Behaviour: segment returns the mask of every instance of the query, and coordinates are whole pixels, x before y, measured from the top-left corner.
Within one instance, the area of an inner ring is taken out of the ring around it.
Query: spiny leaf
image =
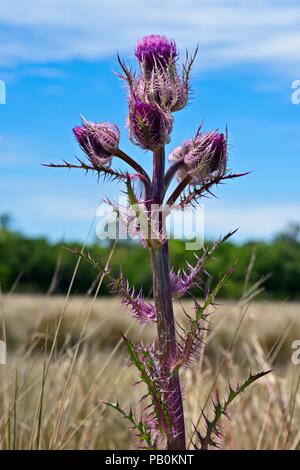
[[[151,434],[151,431],[147,423],[142,420],[137,421],[131,408],[128,413],[120,407],[118,402],[115,403],[105,402],[106,405],[112,408],[118,412],[133,425],[133,428],[137,431],[140,438],[142,442],[145,442],[147,446],[147,450],[157,450],[156,446]]]
[[[65,246],[64,248],[69,252],[70,252],[79,256],[92,265],[93,268],[99,270],[99,272],[104,272],[108,277],[109,275],[109,268],[103,264],[101,260],[97,261],[93,258],[88,250],[79,249],[75,248],[70,248]]]
[[[198,44],[193,54],[192,54],[190,58],[188,52],[186,52],[186,61],[184,65],[183,64],[184,77],[187,84],[190,78],[190,73],[193,65],[198,53],[199,47],[199,45]]]
[[[128,282],[124,277],[122,271],[117,279],[112,274],[109,267],[104,265],[100,260],[96,261],[87,250],[72,249],[65,247],[67,251],[69,251],[81,257],[86,261],[91,264],[93,268],[99,270],[100,274],[102,271],[111,282],[112,291],[119,294],[121,297],[123,304],[130,307],[138,320],[145,324],[149,324],[156,320],[156,311],[153,304],[145,301],[142,290],[136,295],[135,294],[134,288],[130,287]]]
[[[214,178],[203,184],[199,187],[190,187],[186,192],[182,194],[180,199],[179,206],[182,210],[189,206],[194,207],[199,204],[199,198],[207,196],[205,195],[209,194],[213,196],[215,195],[211,192],[211,187],[221,183],[228,179],[232,179],[244,176],[250,173],[248,172],[238,174],[232,174],[234,173],[216,175]]]
[[[128,198],[131,205],[134,206],[138,206],[139,202],[136,196],[132,186],[130,178],[128,177],[126,181],[126,185]]]
[[[162,432],[168,435],[171,433],[172,424],[170,418],[166,405],[163,400],[161,392],[158,387],[155,381],[148,373],[144,365],[139,358],[139,354],[131,341],[123,335],[122,335],[129,354],[131,360],[133,365],[137,368],[140,373],[141,381],[145,383],[148,389],[149,395],[152,401],[158,425],[161,431]]]
[[[127,307],[130,307],[133,312],[135,316],[141,323],[145,324],[149,324],[156,321],[156,310],[153,304],[145,301],[142,289],[136,295],[134,287],[130,287],[128,280],[126,280],[122,272],[121,272],[118,279],[112,278],[112,276],[108,276],[112,279],[111,287],[112,285],[112,291],[119,294],[121,297],[121,303]]]
[[[170,277],[172,292],[175,298],[179,298],[183,296],[190,291],[193,287],[200,287],[200,285],[205,285],[204,281],[201,277],[204,273],[207,278],[208,274],[204,269],[205,263],[212,257],[214,253],[220,245],[231,237],[238,229],[230,231],[222,238],[220,240],[213,244],[211,248],[204,248],[203,253],[201,257],[199,257],[194,253],[197,261],[195,265],[190,265],[188,262],[188,269],[183,271],[178,271],[177,275],[173,270],[171,270]]]
[[[219,447],[217,443],[214,439],[214,436],[218,437],[222,436],[219,425],[219,421],[222,416],[228,417],[228,409],[231,403],[243,392],[252,384],[259,379],[263,377],[273,370],[267,370],[269,371],[264,371],[254,374],[255,375],[250,374],[248,378],[240,385],[238,385],[235,389],[229,386],[229,391],[227,399],[222,403],[218,397],[214,405],[214,417],[210,420],[203,414],[206,424],[206,433],[203,437],[197,429],[195,431],[201,445],[200,450],[207,450],[209,446]]]
[[[150,248],[157,245],[157,238],[159,241],[159,237],[155,230],[155,220],[151,220],[151,215],[149,216],[147,209],[143,210],[141,207],[141,204],[137,198],[131,183],[131,178],[128,176],[126,183],[127,194],[131,208],[134,210],[135,216],[140,228],[140,237],[144,240],[146,247]]]
[[[135,80],[135,75],[131,68],[129,68],[121,58],[118,52],[117,55],[117,59],[120,66],[124,73],[124,75],[122,75],[118,73],[115,74],[121,78],[121,79],[126,80],[130,88],[131,89]]]
[[[84,170],[86,172],[97,172],[99,176],[103,176],[105,178],[113,179],[118,179],[124,181],[126,181],[128,177],[128,173],[118,170],[114,170],[110,167],[98,165],[98,166],[94,165],[92,166],[85,163],[77,158],[79,164],[75,164],[64,161],[62,164],[48,163],[50,164],[41,164],[44,166],[54,168],[80,169]]]
[[[194,319],[188,316],[189,324],[189,328],[186,332],[183,328],[184,334],[181,336],[182,342],[179,346],[179,353],[178,358],[174,367],[174,370],[178,370],[180,367],[188,365],[197,355],[199,348],[203,342],[201,335],[201,333],[208,329],[204,327],[203,322],[206,321],[208,316],[207,309],[215,303],[215,298],[228,279],[235,268],[236,262],[221,278],[213,289],[207,293],[203,305],[202,305],[195,299],[195,315]],[[201,261],[200,265],[203,270],[204,263],[206,259],[212,256],[215,250],[221,243],[229,238],[235,231],[229,233],[219,240],[210,250],[206,250],[203,256],[200,260]]]
[[[231,275],[234,270],[235,270],[238,263],[238,261],[236,261],[227,271],[219,280],[213,291],[207,294],[203,308],[205,310],[209,306],[213,304],[217,295],[221,289],[225,284]]]

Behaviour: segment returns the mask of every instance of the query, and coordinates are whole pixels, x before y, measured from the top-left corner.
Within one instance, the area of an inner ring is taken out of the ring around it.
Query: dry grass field
[[[8,345],[7,365],[0,365],[0,449],[124,449],[136,447],[135,438],[128,431],[128,424],[102,402],[118,400],[126,407],[137,404],[143,391],[141,386],[131,386],[137,378],[134,368],[127,366],[127,360],[120,338],[120,330],[134,340],[140,338],[150,342],[154,334],[152,327],[140,327],[120,305],[117,298],[67,297],[2,295],[0,308],[3,321],[3,333]],[[182,372],[185,397],[185,411],[189,425],[188,434],[192,434],[192,422],[197,423],[202,407],[209,415],[212,398],[216,392],[226,394],[228,383],[235,384],[252,371],[274,368],[273,372],[253,385],[231,409],[231,419],[223,421],[224,440],[220,444],[223,449],[300,449],[300,365],[293,365],[291,361],[293,340],[300,339],[300,304],[294,303],[252,302],[221,302],[211,317],[211,329],[206,335],[206,343],[198,360],[191,369]],[[176,319],[184,321],[181,305],[176,305]],[[188,312],[192,307],[192,303],[185,301],[184,307]]]

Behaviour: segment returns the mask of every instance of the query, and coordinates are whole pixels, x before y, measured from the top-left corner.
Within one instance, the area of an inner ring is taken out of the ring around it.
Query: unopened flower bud
[[[169,143],[173,122],[173,117],[169,112],[151,104],[140,101],[132,96],[129,105],[129,116],[128,120],[130,136],[131,141],[144,149],[154,151],[163,145]]]
[[[184,76],[179,74],[177,68],[177,54],[176,45],[174,41],[169,40],[163,36],[155,35],[150,35],[139,40],[136,49],[136,54],[141,66],[141,76],[134,82],[135,86],[135,94],[141,100],[153,104],[155,104],[172,112],[178,111],[184,108],[188,102],[189,88],[188,81]]]
[[[120,138],[120,133],[118,128],[115,124],[107,122],[101,123],[94,123],[83,119],[83,125],[73,129],[74,134],[78,142],[82,149],[87,155],[89,159],[94,166],[101,166],[110,164],[115,150],[118,149]]]
[[[176,148],[169,157],[170,162],[182,161],[182,166],[180,166],[177,172],[177,177],[180,180],[189,175],[192,179],[192,184],[198,184],[218,174],[224,174],[226,170],[227,158],[227,140],[223,134],[216,131],[212,131],[207,133],[198,133],[195,138],[185,142],[182,146]]]

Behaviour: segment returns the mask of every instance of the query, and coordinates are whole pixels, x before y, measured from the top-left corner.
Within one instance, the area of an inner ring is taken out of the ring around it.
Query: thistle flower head
[[[131,141],[144,149],[154,151],[163,145],[170,142],[170,135],[173,124],[173,117],[169,112],[155,105],[141,101],[134,96],[130,97],[129,110],[129,116],[128,120],[130,137]]]
[[[144,37],[139,40],[136,47],[135,53],[136,57],[140,63],[143,67],[145,72],[148,72],[152,70],[156,67],[167,67],[169,63],[175,60],[177,56],[177,53],[175,41],[170,40],[163,36],[153,34]]]
[[[114,152],[118,147],[120,139],[120,132],[118,128],[115,124],[109,122],[99,123],[94,123],[83,119],[83,124],[73,129],[74,134],[81,148],[86,154],[93,165],[95,166],[110,165]]]
[[[217,131],[212,131],[207,133],[203,133],[199,131],[195,138],[187,141],[173,151],[169,157],[169,160],[174,163],[180,160],[182,161],[182,165],[177,172],[178,179],[181,180],[186,176],[190,176],[194,185],[212,178],[216,174],[220,175],[226,172],[227,156],[227,137]]]
[[[157,69],[153,70],[149,76],[142,75],[135,83],[135,95],[141,100],[158,106],[171,112],[179,111],[187,105],[189,94],[189,88],[188,84],[178,73],[176,67],[172,67],[172,70],[168,69],[161,70]]]
[[[143,38],[138,42],[136,49],[136,55],[141,65],[141,75],[139,79],[131,81],[131,85],[134,84],[136,88],[135,92],[140,100],[150,103],[155,104],[172,112],[178,111],[186,106],[188,100],[189,90],[188,80],[184,73],[181,75],[178,73],[176,61],[178,57],[175,42],[167,39],[163,36],[155,35],[151,35]]]

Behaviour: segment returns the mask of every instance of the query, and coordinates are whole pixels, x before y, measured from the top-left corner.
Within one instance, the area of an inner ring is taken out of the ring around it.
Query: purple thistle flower
[[[188,100],[189,90],[188,76],[184,71],[181,77],[178,72],[176,64],[177,54],[175,42],[169,40],[163,36],[155,35],[151,35],[143,38],[138,42],[136,49],[136,55],[142,66],[142,72],[139,79],[131,77],[129,81],[131,92],[134,87],[136,96],[142,101],[154,104],[173,112],[183,109],[186,105]]]
[[[170,113],[155,105],[140,101],[134,96],[130,98],[129,109],[129,116],[128,120],[130,137],[131,141],[146,150],[150,150],[154,151],[166,144],[170,142],[170,134],[172,130],[173,122],[173,118]]]
[[[76,138],[81,148],[86,154],[91,162],[95,167],[105,165],[110,165],[114,152],[118,147],[120,139],[120,132],[118,128],[115,124],[107,122],[101,123],[94,123],[83,119],[83,125],[74,128],[73,131]]]
[[[201,183],[211,178],[217,174],[221,175],[225,174],[227,161],[227,137],[217,131],[212,131],[207,133],[203,133],[199,131],[194,139],[186,141],[181,147],[177,147],[171,154],[168,159],[172,162],[176,162],[182,160],[182,165],[177,172],[178,179],[181,180],[188,175],[192,178],[192,183],[195,184]]]
[[[156,67],[167,67],[171,61],[176,60],[177,54],[176,46],[175,41],[170,40],[163,36],[153,34],[144,37],[139,40],[136,47],[135,54],[138,60],[143,67],[145,72],[148,72],[152,70]]]

